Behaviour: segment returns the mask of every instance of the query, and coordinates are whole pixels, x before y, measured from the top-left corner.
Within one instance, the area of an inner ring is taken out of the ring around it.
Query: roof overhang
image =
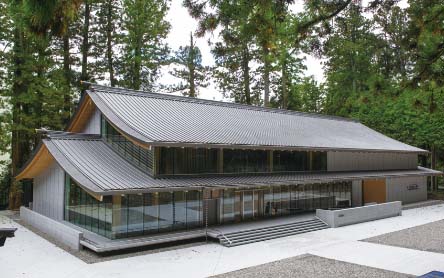
[[[16,180],[29,179],[36,177],[49,167],[54,161],[54,159],[47,148],[44,144],[40,144],[35,151],[31,157],[24,166],[15,177]]]
[[[164,178],[153,178],[129,163],[118,155],[104,142],[96,136],[86,135],[82,136],[68,135],[64,138],[53,138],[45,139],[32,159],[21,172],[17,175],[16,179],[34,178],[40,174],[55,161],[59,164],[62,169],[85,190],[96,198],[101,200],[103,195],[134,194],[149,192],[175,191],[208,188],[247,188],[264,186],[302,184],[369,179],[419,176],[441,176],[443,172],[420,167],[416,169],[398,170],[327,172],[286,173],[251,175],[237,175],[184,176]]]
[[[40,175],[54,163],[58,163],[63,170],[73,178],[77,183],[80,186],[92,196],[100,201],[103,199],[103,194],[98,194],[101,190],[81,173],[76,169],[72,167],[68,167],[69,163],[64,155],[57,150],[50,140],[44,139],[42,144],[39,145],[32,156],[25,165],[15,177],[15,180],[19,181],[26,179],[32,179]]]

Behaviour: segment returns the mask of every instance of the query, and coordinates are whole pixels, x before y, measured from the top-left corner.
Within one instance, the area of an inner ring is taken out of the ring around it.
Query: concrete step
[[[237,234],[245,234],[251,232],[259,232],[263,230],[269,230],[273,228],[278,228],[291,227],[299,225],[302,225],[314,223],[319,223],[319,219],[317,219],[313,218],[313,219],[283,224],[278,224],[261,228],[254,228],[246,229],[234,232],[229,232],[224,234],[227,235],[231,235],[233,236]]]
[[[326,225],[323,223],[307,223],[307,224],[282,227],[271,227],[268,229],[262,229],[258,231],[249,231],[244,233],[240,232],[239,232],[235,234],[225,234],[225,236],[230,238],[231,239],[237,239],[249,237],[256,237],[269,234],[276,232],[281,232],[298,230],[314,228],[320,227],[324,227]]]
[[[293,235],[324,229],[328,228],[328,225],[316,218],[314,219],[286,224],[278,225],[255,229],[251,229],[237,232],[229,233],[222,235],[222,234],[218,236],[220,242],[223,246],[230,247],[262,241]]]

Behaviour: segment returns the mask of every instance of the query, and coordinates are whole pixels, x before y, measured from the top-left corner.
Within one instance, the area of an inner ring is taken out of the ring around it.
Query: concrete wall
[[[343,209],[339,210],[328,210],[316,209],[316,216],[333,228],[338,227],[359,223],[380,219],[397,216],[400,216],[402,212],[402,206],[401,202],[397,201],[398,202],[393,202],[360,207]]]
[[[362,181],[360,180],[354,180],[356,181],[352,181],[352,206],[354,207],[363,205],[362,204]]]
[[[353,152],[339,152],[329,151],[327,154],[327,171],[342,171],[365,170],[382,170],[405,169],[417,169],[417,154],[395,153],[375,153]]]
[[[41,174],[34,178],[33,187],[33,202],[32,209],[36,212],[56,220],[63,220],[64,204],[64,181],[65,177],[63,169],[55,162]]]
[[[37,229],[42,232],[50,236],[60,242],[75,250],[80,250],[81,248],[80,241],[83,236],[83,233],[68,226],[62,223],[49,218],[36,212],[24,207],[20,207],[20,214],[21,220]]]
[[[100,113],[99,109],[95,108],[94,111],[88,121],[82,133],[91,134],[100,134],[101,118],[101,111]]]
[[[387,192],[386,194],[387,198],[387,202],[394,201],[402,201],[403,204],[418,202],[427,200],[427,177],[400,177],[396,178],[386,178],[386,188]]]

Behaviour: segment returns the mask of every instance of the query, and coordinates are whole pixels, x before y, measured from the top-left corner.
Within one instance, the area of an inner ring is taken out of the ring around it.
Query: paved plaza
[[[215,243],[211,243],[134,256],[126,257],[94,263],[87,263],[13,221],[4,215],[0,215],[0,227],[17,227],[16,238],[8,239],[4,247],[0,248],[0,265],[2,278],[31,277],[57,278],[68,277],[96,278],[103,277],[171,277],[208,277],[308,254],[328,264],[334,261],[367,267],[405,275],[420,275],[435,270],[444,271],[444,253],[425,251],[364,241],[363,240],[439,221],[444,219],[444,204],[405,210],[402,216],[332,229],[323,230],[236,247],[227,248]],[[373,277],[373,272],[369,271],[367,277]]]

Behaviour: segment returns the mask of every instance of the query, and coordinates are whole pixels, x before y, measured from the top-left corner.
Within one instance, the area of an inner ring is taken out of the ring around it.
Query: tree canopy
[[[443,166],[444,139],[444,4],[438,0],[407,0],[407,6],[400,5],[399,0],[374,0],[365,5],[355,0],[327,0],[303,1],[303,9],[294,9],[302,3],[292,0],[210,0],[183,0],[183,6],[197,23],[197,30],[191,30],[190,39],[177,49],[171,49],[166,40],[172,27],[167,18],[170,0],[70,0],[64,1],[0,0],[0,153],[10,153],[11,161],[3,174],[2,186],[11,185],[10,179],[27,160],[40,139],[35,132],[35,128],[64,129],[74,111],[79,98],[85,89],[78,81],[83,80],[153,92],[166,88],[166,92],[198,98],[201,91],[213,87],[228,100],[248,105],[265,106],[355,118],[365,124],[393,138],[431,151],[432,157],[421,162],[435,168]],[[216,37],[209,42],[213,64],[204,65],[202,54],[195,42],[208,34]],[[308,56],[323,62],[324,78],[307,75]],[[163,84],[158,80],[164,67],[178,82],[174,84]]]

